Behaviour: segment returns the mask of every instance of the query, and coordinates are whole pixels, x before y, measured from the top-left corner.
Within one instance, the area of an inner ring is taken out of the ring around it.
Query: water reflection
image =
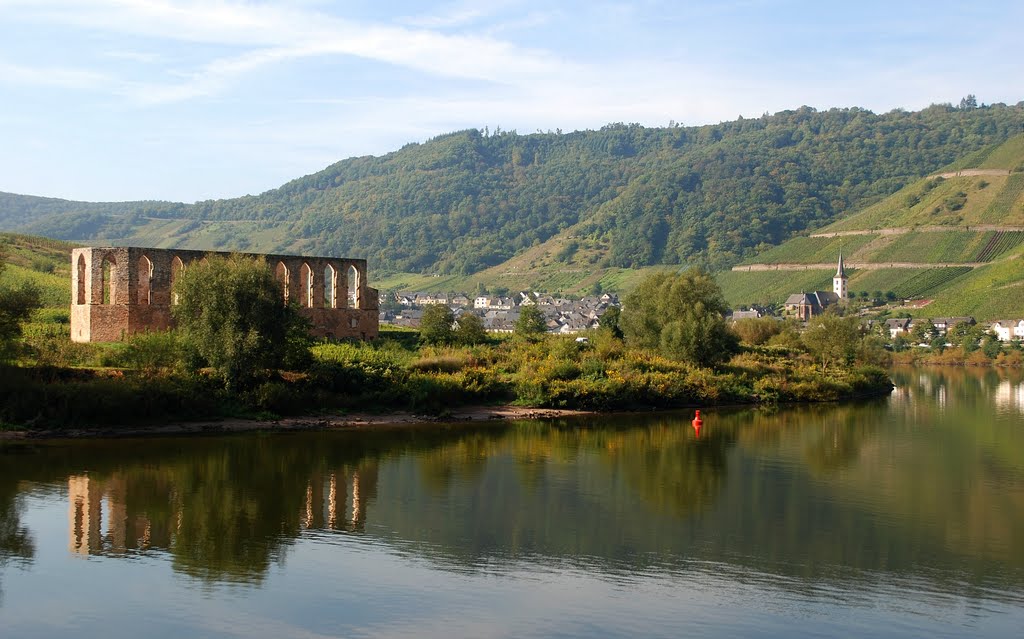
[[[6,565],[13,563],[25,566],[31,562],[35,554],[35,542],[31,533],[22,523],[22,516],[25,508],[23,499],[20,493],[24,487],[20,482],[0,482],[0,572]],[[3,605],[3,583],[0,579],[0,605]]]
[[[451,571],[500,571],[513,567],[569,564],[620,581],[639,574],[692,574],[695,570],[742,580],[766,579],[797,596],[866,590],[897,580],[928,584],[938,592],[972,590],[988,597],[1019,597],[1024,577],[1024,449],[1017,417],[993,415],[993,406],[1020,410],[1021,378],[1011,373],[955,370],[921,376],[918,371],[897,372],[898,390],[890,400],[851,405],[711,413],[698,440],[685,415],[427,429],[387,433],[325,433],[197,439],[91,442],[9,446],[0,451],[0,557],[33,557],[33,535],[20,521],[26,481],[58,487],[66,501],[67,551],[81,557],[164,556],[177,573],[210,583],[263,584],[271,568],[300,543],[334,544],[364,538]]]

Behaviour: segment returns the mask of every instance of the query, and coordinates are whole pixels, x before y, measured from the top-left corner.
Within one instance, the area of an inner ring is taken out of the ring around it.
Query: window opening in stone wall
[[[348,270],[348,287],[349,307],[357,309],[360,308],[360,284],[359,273],[355,266],[350,266]]]
[[[102,264],[102,281],[101,288],[103,297],[102,304],[106,305],[113,304],[116,298],[116,282],[115,273],[116,262],[112,256],[108,255],[104,257]]]
[[[147,256],[143,255],[139,259],[137,268],[138,276],[137,304],[142,305],[151,305],[153,265]]]
[[[77,263],[77,296],[76,298],[77,304],[81,305],[86,304],[86,265],[84,255],[80,253]]]
[[[279,262],[275,268],[275,277],[280,283],[282,287],[283,301],[287,305],[289,301],[289,271],[286,265],[282,262]]]
[[[171,276],[172,304],[177,305],[179,302],[179,295],[176,289],[176,286],[181,274],[184,269],[184,265],[181,259],[177,255],[172,259],[171,266]]]
[[[308,264],[303,263],[300,272],[300,281],[301,285],[300,292],[300,306],[309,307],[313,307],[313,273]]]
[[[337,271],[332,265],[328,264],[325,268],[324,273],[324,285],[325,287],[324,302],[324,308],[337,308]]]

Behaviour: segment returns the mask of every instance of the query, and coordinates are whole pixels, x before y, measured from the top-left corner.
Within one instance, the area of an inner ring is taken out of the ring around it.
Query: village
[[[573,299],[536,292],[522,291],[511,295],[481,295],[471,298],[461,293],[449,295],[441,293],[394,293],[386,301],[382,300],[379,318],[380,324],[411,328],[418,328],[426,306],[440,304],[451,306],[456,320],[465,313],[475,314],[482,319],[485,330],[492,333],[512,333],[520,314],[520,309],[525,306],[536,306],[544,316],[548,332],[556,334],[576,334],[599,327],[601,318],[608,309],[620,306],[618,295],[606,293],[599,296],[586,296],[579,299]]]
[[[598,328],[602,316],[610,307],[620,308],[619,295],[607,293],[572,299],[540,292],[520,291],[515,294],[470,296],[464,293],[395,292],[382,296],[379,324],[418,329],[426,306],[438,304],[449,305],[456,319],[467,312],[482,318],[484,329],[492,333],[512,333],[522,307],[534,305],[544,314],[548,332],[553,334],[574,335]],[[841,253],[833,280],[833,290],[802,292],[790,295],[777,313],[764,309],[737,309],[727,318],[730,322],[768,317],[780,320],[797,320],[804,326],[815,317],[841,305],[847,305],[852,296],[848,286],[849,279]],[[897,344],[929,345],[938,338],[944,338],[959,325],[962,329],[978,326],[976,319],[970,316],[923,318],[899,317],[870,317],[871,308],[862,308],[858,314],[862,316],[862,331],[877,333]],[[993,334],[1000,342],[1024,341],[1024,318],[989,321],[982,328],[982,332]]]

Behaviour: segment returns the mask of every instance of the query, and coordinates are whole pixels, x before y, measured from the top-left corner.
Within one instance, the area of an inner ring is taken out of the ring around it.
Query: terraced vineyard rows
[[[985,220],[994,223],[1005,223],[1010,224],[1015,222],[1009,221],[1013,216],[1012,206],[1021,199],[1024,192],[1024,173],[1014,173],[1009,176],[1004,187],[997,195],[985,211],[983,216]]]
[[[972,258],[980,250],[985,247],[990,233],[951,230],[947,232],[911,232],[897,237],[888,245],[866,258],[873,262],[911,262],[934,263],[951,263],[977,261]]]
[[[782,303],[790,294],[818,290],[831,291],[834,269],[806,271],[774,271],[744,272],[728,271],[718,273],[714,276],[721,287],[728,303],[733,305],[755,303]]]
[[[905,298],[927,297],[928,294],[948,284],[954,280],[973,270],[967,267],[952,267],[945,268],[928,269],[896,285],[892,289],[898,297]]]
[[[770,249],[745,263],[772,264],[798,263],[809,264],[836,262],[840,249],[848,259],[854,252],[875,239],[875,235],[858,235],[837,238],[815,237],[797,237],[780,246]]]
[[[985,245],[977,254],[973,261],[987,262],[1017,246],[1024,240],[1024,232],[1016,231],[1006,232],[1000,231],[991,233],[991,237]]]

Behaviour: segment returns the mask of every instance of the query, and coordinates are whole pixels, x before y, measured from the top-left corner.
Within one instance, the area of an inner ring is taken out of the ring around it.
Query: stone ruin
[[[72,251],[72,270],[71,339],[77,342],[101,342],[118,341],[136,333],[165,330],[173,326],[171,309],[175,302],[173,288],[179,274],[191,264],[212,255],[230,255],[218,252],[130,247],[105,247],[101,248],[77,248]],[[366,260],[356,259],[282,255],[242,254],[265,260],[281,284],[282,303],[296,302],[300,311],[311,323],[311,333],[314,337],[374,339],[378,336],[378,291],[366,285]]]

